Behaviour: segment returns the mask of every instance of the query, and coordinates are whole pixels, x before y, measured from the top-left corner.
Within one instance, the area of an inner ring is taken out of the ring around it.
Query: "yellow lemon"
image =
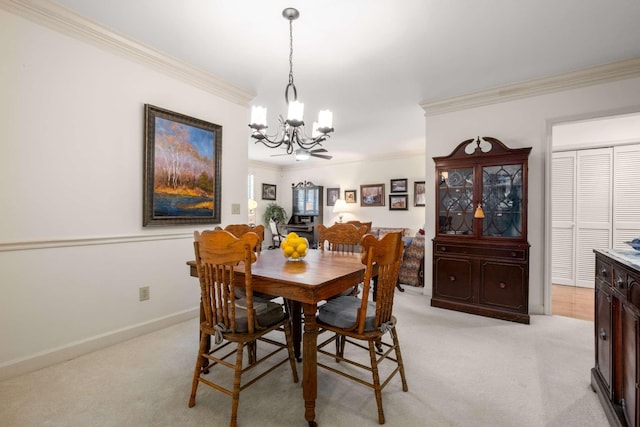
[[[283,246],[283,252],[285,256],[290,256],[294,253],[294,249],[292,246],[288,245],[287,244],[284,248]]]
[[[299,258],[300,254],[299,256],[299,253],[294,251],[291,255],[291,258],[295,259]]]
[[[285,237],[288,239],[293,239],[298,238],[298,237],[297,233],[293,232],[291,232]]]
[[[296,251],[302,254],[306,254],[307,248],[307,243],[304,239],[299,242],[298,243],[296,247]]]

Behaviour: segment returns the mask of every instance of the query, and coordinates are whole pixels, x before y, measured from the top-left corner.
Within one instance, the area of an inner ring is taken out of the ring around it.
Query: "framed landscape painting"
[[[390,194],[389,197],[389,210],[408,210],[408,195],[398,195]]]
[[[402,193],[407,192],[408,180],[406,179],[392,179],[390,182],[391,188],[390,193]]]
[[[144,137],[145,141],[144,174],[143,226],[155,226],[189,224],[220,224],[222,126],[153,106],[145,103],[145,122]]]

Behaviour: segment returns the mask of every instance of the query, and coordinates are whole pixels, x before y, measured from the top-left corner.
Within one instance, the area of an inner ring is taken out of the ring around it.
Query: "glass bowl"
[[[308,241],[305,237],[300,237],[295,233],[289,233],[286,237],[281,243],[281,249],[283,254],[288,261],[302,261],[305,257],[308,251],[309,245]]]

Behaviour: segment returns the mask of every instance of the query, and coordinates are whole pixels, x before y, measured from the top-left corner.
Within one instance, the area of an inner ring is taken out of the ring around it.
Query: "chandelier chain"
[[[289,20],[290,31],[289,32],[290,45],[289,60],[289,84],[293,86],[294,86],[293,75],[293,39],[292,24],[292,20]]]

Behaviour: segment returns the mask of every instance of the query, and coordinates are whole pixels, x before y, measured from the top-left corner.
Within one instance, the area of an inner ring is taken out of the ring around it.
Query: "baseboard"
[[[199,316],[199,309],[196,307],[142,323],[80,341],[74,342],[68,345],[43,352],[25,358],[13,360],[0,365],[0,381],[28,373],[90,353],[121,342],[143,335],[192,319]]]

